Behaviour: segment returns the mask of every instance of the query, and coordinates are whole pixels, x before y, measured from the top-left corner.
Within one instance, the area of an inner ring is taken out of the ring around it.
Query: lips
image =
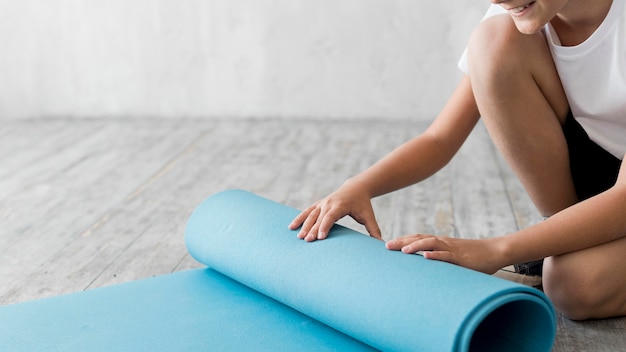
[[[519,14],[523,12],[526,9],[531,6],[536,2],[534,1],[533,1],[529,3],[521,6],[509,9],[513,14]]]

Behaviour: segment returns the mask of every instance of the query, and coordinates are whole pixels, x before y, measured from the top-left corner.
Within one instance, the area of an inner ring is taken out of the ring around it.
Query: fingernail
[[[319,232],[317,238],[321,240],[325,238],[326,236],[324,232]]]

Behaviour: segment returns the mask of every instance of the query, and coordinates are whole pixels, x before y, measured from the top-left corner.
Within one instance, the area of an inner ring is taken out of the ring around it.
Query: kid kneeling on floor
[[[424,251],[424,258],[445,261],[490,274],[515,263],[519,274],[541,274],[544,291],[562,313],[575,320],[626,315],[626,167],[620,167],[626,151],[626,0],[493,0],[486,17],[473,32],[460,66],[466,74],[438,116],[424,133],[402,145],[367,170],[348,180],[336,191],[312,205],[297,216],[289,226],[293,229],[301,228],[297,236],[307,241],[325,239],[334,222],[347,215],[364,225],[371,236],[383,239],[371,206],[372,198],[422,181],[441,169],[453,157],[481,117],[493,141],[522,183],[537,208],[547,219],[531,227],[500,237],[484,239],[461,239],[419,234],[405,236],[386,242],[387,249],[411,253]]]

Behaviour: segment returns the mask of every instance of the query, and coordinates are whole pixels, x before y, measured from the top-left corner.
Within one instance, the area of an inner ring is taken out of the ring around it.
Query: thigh
[[[479,89],[475,92],[477,101],[486,112],[495,109],[513,112],[527,112],[538,110],[541,116],[555,117],[562,125],[570,108],[558,72],[544,34],[540,32],[532,35],[523,34],[519,32],[509,15],[500,15],[484,20],[471,35],[468,47],[468,63],[473,86],[475,82]],[[528,99],[541,100],[541,105],[531,105]],[[539,90],[527,89],[531,86]],[[528,120],[534,117],[527,115]]]
[[[570,169],[567,144],[561,127],[570,109],[549,49],[543,34],[526,35],[519,32],[508,15],[494,17],[484,21],[472,35],[468,51],[470,74],[473,92],[483,120],[496,146],[518,177],[539,211],[545,216],[550,216],[578,201],[575,191]]]

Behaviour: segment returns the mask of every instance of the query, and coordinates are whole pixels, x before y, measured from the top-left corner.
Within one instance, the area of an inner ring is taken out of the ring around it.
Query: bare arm
[[[504,256],[512,263],[540,259],[545,257],[569,253],[592,247],[615,240],[626,236],[626,167],[623,163],[617,183],[610,189],[596,196],[567,208],[544,221],[536,225],[503,237],[500,240]]]
[[[460,83],[444,108],[431,125],[424,133],[403,144],[364,172],[349,180],[353,183],[357,183],[371,198],[391,192],[419,182],[431,176],[448,163],[461,146],[479,119],[479,114],[474,99],[469,79],[466,75]]]
[[[626,237],[626,165],[623,164],[616,184],[607,191],[565,209],[546,220],[527,228],[505,236],[479,240],[457,239],[424,235],[410,235],[387,242],[388,249],[401,250],[407,253],[414,253],[418,251],[429,251],[424,253],[425,258],[446,261],[484,272],[491,273],[507,265],[541,259],[547,257],[579,251]]]
[[[340,188],[325,198],[317,202],[298,215],[289,226],[291,229],[302,228],[298,236],[308,241],[325,238],[333,224],[347,214],[365,226],[370,235],[380,239],[381,234],[375,219],[370,199],[419,182],[432,175],[448,163],[463,143],[479,119],[479,113],[474,98],[469,78],[465,76],[462,80],[442,111],[431,125],[424,133],[400,146],[371,167],[360,174],[351,178]]]

